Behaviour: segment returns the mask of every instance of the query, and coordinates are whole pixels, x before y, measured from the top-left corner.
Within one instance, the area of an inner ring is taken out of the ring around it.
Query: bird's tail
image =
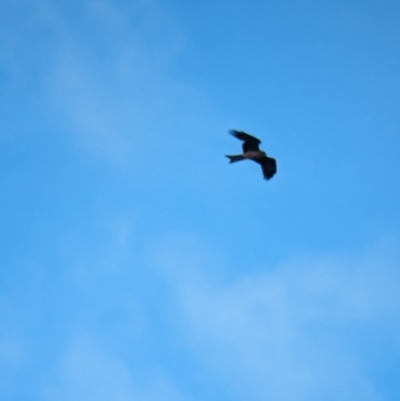
[[[242,155],[226,155],[227,158],[229,158],[229,162],[232,163],[240,161],[245,159],[246,158]]]

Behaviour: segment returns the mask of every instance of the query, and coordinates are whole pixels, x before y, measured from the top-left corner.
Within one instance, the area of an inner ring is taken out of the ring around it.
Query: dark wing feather
[[[271,178],[276,174],[277,170],[276,160],[274,158],[264,157],[259,163],[261,164],[264,177],[267,180]]]
[[[231,135],[232,135],[238,139],[243,141],[244,142],[242,146],[243,148],[244,153],[248,152],[249,151],[259,151],[259,145],[261,142],[259,139],[252,136],[242,131],[232,130],[230,131]]]

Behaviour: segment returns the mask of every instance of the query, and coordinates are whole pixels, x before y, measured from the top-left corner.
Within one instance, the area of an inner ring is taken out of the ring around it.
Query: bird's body
[[[277,172],[276,160],[267,156],[267,154],[259,149],[260,140],[242,131],[231,130],[230,133],[238,139],[243,141],[243,154],[239,155],[227,155],[231,163],[247,159],[251,160],[261,165],[263,172],[264,178],[268,180]]]
[[[244,158],[252,160],[262,160],[265,156],[266,158],[266,153],[262,151],[248,151],[243,154]]]

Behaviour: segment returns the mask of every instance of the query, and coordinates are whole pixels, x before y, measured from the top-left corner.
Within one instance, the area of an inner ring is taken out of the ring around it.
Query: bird
[[[258,138],[252,136],[245,132],[241,131],[234,130],[230,130],[229,133],[235,137],[243,142],[242,149],[243,147],[243,154],[239,155],[226,155],[230,163],[234,163],[243,160],[248,159],[253,161],[261,165],[263,173],[264,179],[269,180],[276,174],[277,170],[277,165],[275,159],[267,156],[267,154],[259,149],[259,146],[261,142]]]

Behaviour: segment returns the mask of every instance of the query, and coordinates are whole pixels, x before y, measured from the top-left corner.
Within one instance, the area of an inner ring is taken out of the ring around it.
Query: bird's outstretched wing
[[[232,130],[230,130],[230,134],[237,138],[238,139],[243,141],[244,142],[242,146],[243,148],[244,153],[248,152],[249,151],[259,151],[259,145],[261,142],[259,139],[252,136],[242,131]]]
[[[268,180],[274,176],[277,171],[277,166],[275,158],[265,157],[258,163],[261,165],[264,177],[264,178]]]

